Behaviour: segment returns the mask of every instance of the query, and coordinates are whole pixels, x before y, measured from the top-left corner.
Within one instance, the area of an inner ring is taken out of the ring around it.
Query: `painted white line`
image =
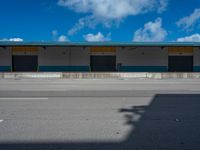
[[[4,121],[5,120],[0,120],[0,123]]]
[[[18,91],[23,92],[28,92],[32,91],[36,92],[40,92],[53,91],[57,91],[55,92],[60,91],[68,91],[65,89],[49,89],[51,90],[45,89],[47,90],[43,89],[42,89],[38,91],[38,89],[22,89]]]
[[[13,98],[9,97],[11,98],[5,97],[7,98],[0,98],[0,100],[28,100],[26,99],[31,100],[48,100],[50,98],[27,98],[29,97],[25,98],[27,97],[19,98]]]

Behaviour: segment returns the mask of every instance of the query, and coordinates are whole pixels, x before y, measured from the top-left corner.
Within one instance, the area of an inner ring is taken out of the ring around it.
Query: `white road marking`
[[[41,89],[38,91],[38,89],[21,89],[18,91],[23,92],[28,92],[26,91],[30,92],[30,91],[39,92],[52,91],[67,91],[67,89],[60,89],[56,88],[58,89],[49,89],[51,90],[45,89]]]
[[[4,121],[4,119],[3,121],[1,118],[0,123]]]
[[[20,98],[15,98],[9,97],[11,98],[5,97],[7,98],[0,98],[0,100],[28,100],[26,99],[31,100],[48,100],[50,98],[30,98],[26,97]]]

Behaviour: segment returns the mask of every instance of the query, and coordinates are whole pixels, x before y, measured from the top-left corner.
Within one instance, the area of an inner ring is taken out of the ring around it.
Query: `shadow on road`
[[[200,94],[157,94],[153,99],[151,103],[147,106],[130,106],[130,108],[123,108],[119,110],[119,113],[123,113],[126,120],[125,124],[132,126],[132,130],[124,141],[120,142],[94,142],[96,143],[66,142],[61,143],[57,142],[45,143],[13,143],[15,142],[7,143],[0,143],[0,150],[65,150],[128,150],[177,150],[196,150],[200,149]],[[140,119],[136,121],[135,117],[139,115]]]

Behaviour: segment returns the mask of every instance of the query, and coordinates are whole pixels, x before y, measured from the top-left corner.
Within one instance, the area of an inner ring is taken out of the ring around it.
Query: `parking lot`
[[[21,80],[0,80],[0,149],[3,150],[33,150],[37,149],[41,150],[48,149],[87,150],[92,149],[99,150],[104,149],[109,150],[116,149],[120,150],[124,149],[137,150],[154,150],[158,149],[175,150],[179,150],[200,149],[200,143],[200,80],[194,79],[170,79],[162,80],[140,79],[101,79],[95,80],[91,79],[75,80],[53,79],[23,79]]]

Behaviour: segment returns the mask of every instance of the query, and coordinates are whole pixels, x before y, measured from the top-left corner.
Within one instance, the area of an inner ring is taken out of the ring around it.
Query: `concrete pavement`
[[[123,80],[110,79],[106,80],[44,80],[40,79],[36,80],[27,80],[0,80],[0,150],[6,150],[37,149],[42,150],[46,149],[89,150],[98,149],[96,150],[105,149],[110,150],[115,149],[122,150],[126,149],[151,150],[161,149],[172,150],[179,150],[200,149],[200,143],[200,80],[196,79],[162,80],[139,80],[135,79]]]

